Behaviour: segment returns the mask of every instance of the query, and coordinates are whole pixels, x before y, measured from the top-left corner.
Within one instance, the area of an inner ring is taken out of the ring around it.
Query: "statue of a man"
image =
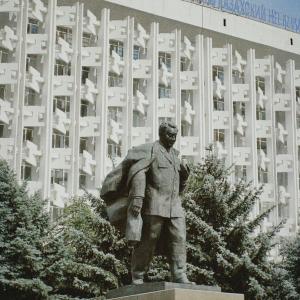
[[[182,283],[191,283],[188,279],[186,273],[186,236],[185,217],[180,198],[178,193],[184,188],[184,184],[188,176],[188,170],[186,166],[180,163],[178,156],[179,152],[173,148],[178,131],[177,126],[170,122],[162,122],[159,128],[159,140],[153,143],[139,146],[130,150],[127,156],[119,168],[114,173],[126,178],[128,196],[127,223],[126,235],[129,240],[133,240],[136,232],[139,240],[132,253],[131,271],[133,284],[142,284],[144,279],[145,274],[149,268],[150,263],[157,247],[164,248],[163,251],[167,256],[169,262],[173,282]],[[124,187],[124,179],[116,180],[116,175],[112,176],[108,175],[101,192],[101,196],[104,200],[107,194],[109,199],[114,193],[117,188],[115,186]],[[142,220],[142,226],[133,225],[128,231],[129,224],[134,224],[137,219]]]

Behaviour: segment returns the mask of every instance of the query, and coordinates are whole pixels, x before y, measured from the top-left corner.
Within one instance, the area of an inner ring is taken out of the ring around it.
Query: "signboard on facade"
[[[268,6],[264,4],[258,3],[252,0],[182,0],[196,4],[210,7],[227,12],[235,14],[241,16],[249,18],[275,26],[288,30],[299,33],[300,31],[300,18],[288,14],[276,9],[276,8]]]

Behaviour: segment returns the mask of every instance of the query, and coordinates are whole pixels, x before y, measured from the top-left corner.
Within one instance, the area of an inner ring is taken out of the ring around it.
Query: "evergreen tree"
[[[218,159],[210,147],[209,153],[203,162],[191,167],[191,173],[183,197],[183,205],[186,211],[187,239],[187,257],[189,278],[199,284],[217,285],[227,292],[244,293],[247,299],[266,299],[271,289],[273,269],[271,264],[268,260],[269,252],[273,246],[273,239],[278,227],[268,232],[256,234],[261,222],[269,213],[271,209],[257,216],[251,216],[255,205],[259,200],[263,187],[255,187],[250,183],[242,181],[234,184],[230,181],[231,169],[224,166],[223,160]],[[161,259],[154,263],[151,273],[154,278],[159,278],[159,272],[165,264]]]
[[[51,288],[43,282],[40,277],[40,272],[44,269],[42,249],[43,248],[42,241],[48,227],[48,218],[44,211],[44,202],[36,195],[30,198],[26,191],[26,184],[19,186],[14,175],[5,161],[0,161],[0,293],[1,299],[45,299]]]
[[[123,282],[128,281],[128,273],[126,265],[126,257],[128,257],[128,250],[123,238],[122,240],[120,235],[110,224],[107,220],[103,201],[87,193],[85,196],[74,199],[72,204],[66,208],[62,217],[51,231],[47,238],[49,243],[45,246],[47,261],[47,265],[43,277],[46,282],[53,287],[52,293],[57,298],[59,297],[69,299],[73,297],[78,297],[86,299],[98,296],[105,295],[106,291],[110,289],[116,288]]]

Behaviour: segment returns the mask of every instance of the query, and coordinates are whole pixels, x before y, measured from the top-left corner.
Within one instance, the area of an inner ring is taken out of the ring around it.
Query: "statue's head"
[[[177,126],[172,122],[166,121],[168,122],[162,122],[159,127],[159,137],[160,141],[166,149],[167,149],[171,148],[174,144],[176,140],[176,138],[178,131]]]

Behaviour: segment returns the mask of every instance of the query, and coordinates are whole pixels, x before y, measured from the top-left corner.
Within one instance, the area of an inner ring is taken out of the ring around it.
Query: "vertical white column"
[[[80,119],[81,97],[81,89],[82,67],[82,51],[83,21],[83,14],[84,8],[83,4],[76,3],[76,21],[73,32],[73,39],[72,43],[73,53],[71,71],[74,76],[75,83],[74,85],[72,101],[70,104],[70,115],[71,123],[69,132],[70,138],[70,145],[72,153],[72,161],[70,179],[69,191],[70,195],[76,195],[79,190],[79,175],[80,161],[79,157],[80,137]]]
[[[227,51],[227,65],[224,69],[224,78],[226,89],[225,93],[224,94],[224,99],[225,111],[228,111],[229,115],[228,129],[227,132],[225,130],[225,144],[227,147],[227,151],[226,164],[230,167],[233,163],[233,157],[234,145],[233,141],[234,137],[234,120],[233,111],[232,88],[232,47],[231,43],[226,45]],[[234,179],[234,174],[233,174],[231,175],[230,175],[232,182]]]
[[[157,108],[158,102],[158,46],[159,24],[157,23],[152,23],[151,26],[149,45],[148,59],[152,60],[151,73],[151,79],[147,83],[147,96],[150,102],[149,107],[149,114],[147,122],[149,122],[146,126],[152,128],[151,140],[153,141],[158,138],[158,106]]]
[[[204,90],[205,99],[204,103],[206,132],[205,137],[205,146],[207,146],[212,143],[214,138],[213,135],[213,91],[212,68],[212,39],[207,37],[204,40],[204,80],[205,92]]]
[[[127,17],[127,36],[126,40],[124,44],[124,59],[125,63],[124,78],[126,90],[126,105],[125,110],[123,113],[124,118],[123,121],[123,128],[127,139],[123,139],[124,144],[123,145],[123,151],[122,156],[126,155],[127,151],[132,145],[132,138],[133,116],[133,59],[134,37],[134,18]]]
[[[175,147],[180,151],[181,139],[181,80],[180,75],[181,53],[181,31],[176,29],[175,31],[174,29],[175,41],[175,50],[171,55],[171,62],[172,66],[171,67],[173,75],[173,78],[171,82],[172,96],[174,98],[175,102],[175,124],[177,125],[178,131],[176,143]]]
[[[196,38],[194,58],[193,62],[194,70],[198,72],[197,83],[196,82],[198,89],[194,91],[194,102],[193,100],[194,109],[196,113],[194,121],[195,123],[194,127],[195,131],[194,135],[199,136],[199,156],[194,158],[197,163],[205,156],[206,136],[206,131],[207,125],[205,122],[205,101],[207,101],[205,94],[205,90],[204,56],[204,39],[202,35],[197,35]]]
[[[42,188],[42,197],[46,199],[50,197],[51,166],[51,158],[52,136],[52,128],[53,106],[53,82],[54,72],[53,68],[55,61],[55,45],[56,23],[56,0],[48,2],[48,11],[45,24],[46,30],[48,37],[47,55],[44,56],[48,58],[44,60],[44,68],[43,77],[47,79],[44,84],[42,92],[42,105],[45,106],[45,126],[43,130],[43,134],[41,136],[41,147],[42,155],[40,167],[41,168]],[[50,203],[48,208],[50,209]]]
[[[286,128],[289,132],[288,139],[288,151],[292,154],[293,158],[293,172],[290,172],[288,178],[289,185],[291,185],[291,194],[289,210],[289,216],[294,219],[295,223],[295,232],[297,231],[298,223],[298,211],[299,187],[298,178],[299,174],[298,157],[297,132],[297,123],[296,118],[297,104],[296,100],[295,71],[295,63],[293,60],[289,60],[286,65],[286,80],[285,78],[286,86],[286,93],[290,94],[291,104],[291,111],[287,112],[286,117]]]
[[[246,118],[248,125],[250,129],[248,133],[251,150],[251,157],[250,159],[251,163],[249,167],[247,167],[247,176],[249,180],[253,181],[254,185],[258,186],[258,176],[257,169],[258,171],[257,154],[257,146],[256,123],[256,90],[255,67],[255,49],[249,49],[247,53],[247,64],[245,72],[245,79],[249,86],[249,105],[246,104],[248,109],[246,109]]]
[[[13,123],[12,130],[12,135],[15,139],[14,158],[13,167],[16,173],[17,180],[21,179],[22,152],[23,144],[23,113],[25,94],[26,70],[26,48],[27,38],[26,40],[27,32],[28,13],[29,5],[29,0],[21,1],[20,11],[17,14],[17,21],[16,19],[17,27],[18,43],[16,51],[16,60],[18,63],[18,71],[17,69],[18,78],[14,95],[14,109],[16,118]]]
[[[99,153],[99,160],[97,157],[96,163],[102,166],[100,168],[96,168],[95,179],[96,187],[99,187],[104,179],[106,174],[107,158],[107,108],[108,86],[109,55],[109,28],[110,10],[105,8],[101,12],[101,24],[99,34],[98,32],[99,45],[97,45],[101,47],[101,60],[102,64],[101,67],[97,73],[97,78],[99,78],[99,85],[100,97],[97,97],[96,110],[96,115],[100,117],[100,130],[101,134],[99,139],[96,139],[96,153]]]

